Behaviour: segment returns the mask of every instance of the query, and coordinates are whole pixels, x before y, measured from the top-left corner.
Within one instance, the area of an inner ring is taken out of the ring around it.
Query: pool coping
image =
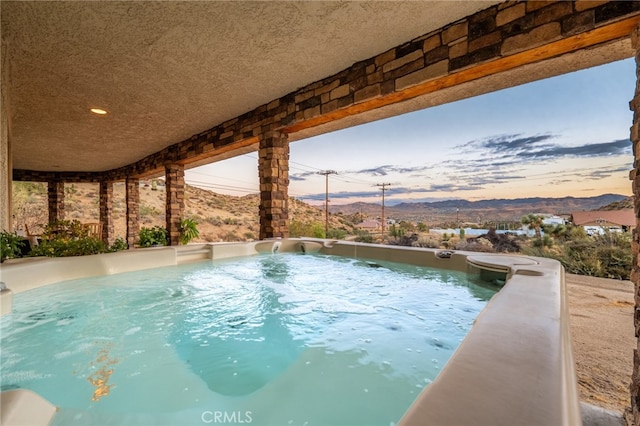
[[[474,270],[506,273],[507,280],[503,288],[492,298],[476,320],[471,330],[434,382],[424,389],[400,421],[399,425],[438,424],[475,425],[547,424],[562,425],[580,425],[581,421],[570,338],[568,305],[563,267],[558,261],[533,257],[381,245],[332,240],[291,238],[240,243],[193,244],[186,246],[139,249],[107,254],[67,258],[45,258],[27,261],[9,261],[0,265],[0,279],[8,288],[0,292],[0,315],[10,311],[12,294],[70,279],[119,273],[180,264],[208,259],[220,259],[264,253],[289,252],[317,252],[348,257],[397,262],[462,271]],[[0,402],[3,407],[2,424],[47,424],[51,421],[30,417],[38,404],[31,391],[23,398],[18,391],[0,393]],[[40,399],[53,419],[48,401]]]

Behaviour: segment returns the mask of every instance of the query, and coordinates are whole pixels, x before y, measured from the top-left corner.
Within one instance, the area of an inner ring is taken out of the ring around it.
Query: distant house
[[[630,230],[635,226],[636,222],[635,214],[633,209],[624,209],[622,210],[600,211],[578,211],[571,214],[573,226],[583,226],[588,233],[602,233],[606,229],[617,231],[622,231],[626,232]]]
[[[542,223],[545,225],[562,225],[566,224],[566,219],[560,216],[547,214],[542,214],[543,219]]]
[[[379,221],[375,220],[367,220],[357,225],[359,227],[358,228],[370,231],[373,231],[381,229],[381,224]]]

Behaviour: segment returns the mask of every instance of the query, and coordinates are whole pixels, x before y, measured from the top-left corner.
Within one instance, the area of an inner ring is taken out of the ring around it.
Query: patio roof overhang
[[[99,172],[123,168],[282,97],[349,68],[353,64],[458,21],[499,2],[495,1],[349,2],[27,2],[3,1],[0,5],[2,28],[3,107],[11,128],[12,169],[51,172]],[[290,141],[484,93],[625,58],[633,54],[628,36],[636,21],[626,19],[599,29],[596,34],[577,32],[542,48],[475,66],[423,85],[284,127]],[[244,138],[203,156],[182,161],[187,168],[256,150],[258,138]],[[107,116],[97,116],[88,110],[95,107],[106,109]],[[139,176],[155,172],[152,168],[136,172]]]
[[[43,171],[105,171],[125,166],[313,82],[338,72],[355,63],[497,3],[493,1],[454,2],[431,1],[411,2],[137,2],[39,2],[3,1],[0,5],[2,24],[2,48],[9,86],[11,126],[14,168]],[[103,108],[109,113],[105,116],[92,115],[89,108]]]

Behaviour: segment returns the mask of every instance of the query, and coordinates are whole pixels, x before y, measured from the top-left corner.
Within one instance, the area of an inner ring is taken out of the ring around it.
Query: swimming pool
[[[0,320],[2,389],[28,388],[60,407],[53,424],[202,424],[219,416],[224,420],[258,424],[387,425],[398,421],[424,387],[433,380],[470,329],[476,316],[499,287],[470,283],[467,273],[385,262],[321,255],[283,253],[186,265],[69,281],[17,294],[13,313]]]
[[[7,286],[0,294],[0,316],[10,313],[13,296],[54,283],[80,278],[94,277],[173,266],[208,259],[220,260],[260,254],[287,253],[317,253],[377,263],[393,262],[465,273],[491,281],[497,279],[504,283],[502,289],[492,297],[475,321],[472,328],[433,382],[422,390],[400,421],[399,425],[440,424],[512,424],[515,418],[523,424],[541,424],[574,425],[581,424],[572,354],[566,291],[562,266],[554,260],[533,257],[480,254],[471,252],[402,247],[305,238],[268,240],[245,243],[220,243],[146,249],[74,258],[41,259],[5,262],[0,269],[0,278]],[[22,424],[45,425],[58,415],[56,407],[37,394],[23,389],[0,392],[0,421],[3,425]],[[244,423],[260,424],[241,411],[223,412],[211,407],[198,407],[178,413],[144,413],[129,415],[121,413],[117,423],[183,424],[185,415],[202,416],[197,424]],[[318,387],[310,387],[303,396],[294,385],[301,381],[283,381],[286,398],[256,398],[252,407],[263,407],[270,412],[280,412],[281,402],[296,401],[302,397],[317,401],[332,384],[319,382]],[[95,411],[66,409],[64,415],[73,418],[80,416],[85,423],[105,422]],[[177,398],[160,385],[151,390],[158,397]],[[316,358],[292,365],[289,369],[297,373],[303,371]],[[251,395],[256,395],[269,388],[268,384]],[[133,336],[141,334],[134,329],[127,328]],[[223,396],[227,402],[238,396]],[[127,321],[129,311],[119,320]]]

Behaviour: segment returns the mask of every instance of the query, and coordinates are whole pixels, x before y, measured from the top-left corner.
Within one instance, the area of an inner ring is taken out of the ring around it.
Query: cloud
[[[631,152],[631,143],[629,139],[622,139],[609,142],[582,145],[570,147],[564,147],[556,145],[536,150],[520,152],[516,154],[518,157],[527,158],[555,158],[578,157],[602,157],[627,154]]]
[[[451,192],[467,190],[475,190],[482,189],[482,185],[470,184],[465,184],[452,183],[448,184],[431,184],[428,192]]]
[[[383,165],[378,167],[355,170],[341,172],[341,174],[365,174],[373,176],[386,176],[393,173],[404,174],[422,172],[429,169],[433,169],[433,165],[424,165],[412,167],[407,167],[396,165]]]
[[[473,190],[479,189],[478,185],[471,185],[452,183],[454,184],[431,184],[427,187],[406,187],[402,186],[396,187],[389,187],[385,193],[385,197],[390,200],[399,197],[404,199],[407,194],[422,194],[445,193],[454,191]],[[347,191],[333,192],[329,194],[329,200],[348,199],[359,199],[363,200],[370,199],[376,199],[376,201],[381,198],[381,189],[368,191]],[[321,201],[325,200],[325,193],[317,193],[315,194],[309,194],[298,198],[306,200]]]
[[[364,169],[352,172],[352,173],[359,174],[366,174],[374,176],[386,176],[392,166],[386,165],[382,166],[381,166],[374,168]]]
[[[598,180],[607,178],[611,176],[616,173],[624,172],[628,172],[631,168],[631,166],[622,166],[615,168],[611,169],[607,168],[601,168],[590,170],[579,175],[588,180]]]
[[[319,173],[311,171],[306,171],[308,172],[304,172],[292,174],[290,172],[289,178],[290,180],[295,181],[304,181],[308,180],[306,178],[310,176],[316,175]]]
[[[481,146],[494,152],[499,153],[505,152],[509,153],[526,150],[535,147],[539,148],[546,147],[552,147],[554,144],[544,143],[541,143],[557,137],[551,134],[543,134],[541,135],[521,137],[521,135],[503,135],[486,139],[480,141]]]
[[[365,198],[380,197],[380,191],[341,191],[339,192],[333,192],[329,193],[329,200],[338,199],[361,198]],[[315,194],[310,194],[298,197],[299,198],[305,200],[324,201],[326,193],[317,193]]]
[[[454,149],[465,149],[474,148],[478,150],[489,151],[496,153],[506,152],[510,153],[523,150],[528,149],[533,145],[538,145],[542,147],[552,145],[548,143],[541,143],[558,137],[550,133],[546,133],[532,136],[524,136],[521,134],[506,134],[490,136],[485,138],[473,140],[461,145],[456,146]]]
[[[549,133],[530,136],[524,136],[520,134],[498,135],[472,141],[456,147],[457,149],[472,150],[483,158],[492,158],[496,166],[502,166],[509,162],[516,162],[565,158],[586,157],[602,157],[628,154],[631,150],[631,143],[629,139],[623,139],[606,142],[573,146],[566,146],[551,142],[559,136]],[[471,164],[479,164],[479,160],[470,160]]]
[[[382,177],[392,183],[385,194],[390,201],[410,198],[414,200],[434,196],[445,196],[454,192],[487,191],[497,189],[506,183],[551,185],[555,186],[589,182],[608,178],[619,173],[628,171],[632,166],[620,165],[620,161],[609,157],[631,155],[631,143],[629,139],[620,139],[603,142],[570,146],[560,143],[560,134],[542,133],[533,135],[517,134],[503,134],[475,140],[457,146],[441,162],[427,156],[421,165],[385,164],[354,170],[339,171],[343,184],[366,185],[372,188],[362,191],[346,191],[330,193],[330,198],[337,200],[356,199],[379,202],[381,194],[380,188],[373,188],[374,182],[366,182],[364,175]],[[592,165],[598,165],[590,168],[570,167],[573,158],[602,159],[606,161],[588,161]],[[560,172],[538,172],[542,170],[549,170],[548,165],[556,161],[565,161],[552,168],[557,170],[559,165],[568,165]],[[323,201],[325,193],[306,195],[307,200]],[[292,180],[302,180],[316,172],[304,172],[291,177]],[[416,158],[408,154],[407,159],[415,164]]]

